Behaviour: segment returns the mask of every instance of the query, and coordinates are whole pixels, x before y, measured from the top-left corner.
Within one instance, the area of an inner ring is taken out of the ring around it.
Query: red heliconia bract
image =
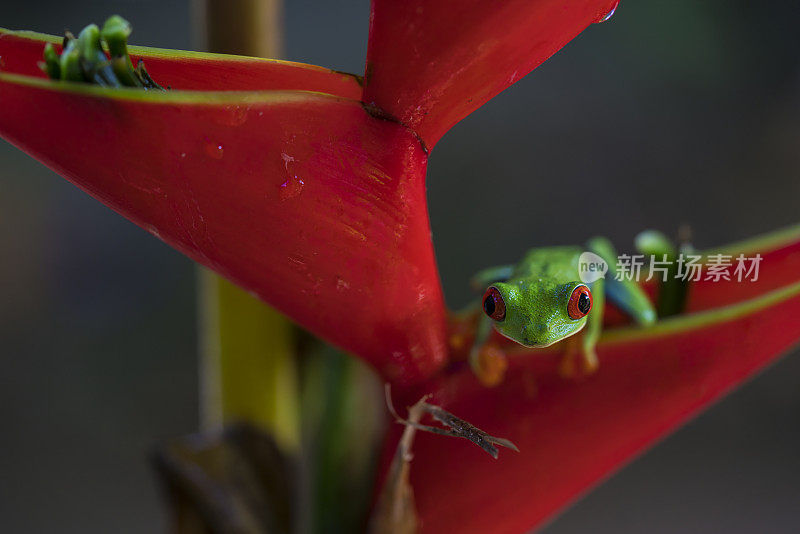
[[[522,452],[504,452],[496,462],[468,443],[418,434],[411,476],[424,532],[524,532],[538,525],[586,489],[800,339],[800,320],[784,310],[800,306],[800,243],[797,230],[735,250],[764,256],[758,282],[699,282],[689,286],[687,314],[661,321],[651,330],[609,329],[598,344],[599,373],[580,380],[565,380],[555,373],[558,348],[535,351],[504,345],[512,357],[504,383],[489,389],[476,382],[461,354],[450,353],[446,312],[430,237],[425,188],[428,152],[450,127],[546,59],[591,23],[602,20],[616,5],[616,0],[513,0],[501,3],[470,0],[373,0],[365,79],[317,67],[279,61],[132,47],[133,59],[143,58],[152,77],[173,90],[167,93],[109,89],[46,80],[38,65],[46,41],[58,45],[61,38],[0,30],[0,134],[108,205],[189,256],[248,289],[314,333],[370,362],[395,388],[398,406],[431,392],[435,402],[493,434],[513,440]],[[609,324],[623,321],[612,309]]]

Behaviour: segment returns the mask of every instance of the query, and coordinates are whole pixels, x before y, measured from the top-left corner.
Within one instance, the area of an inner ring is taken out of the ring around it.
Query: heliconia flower
[[[109,206],[178,249],[254,293],[314,333],[372,363],[388,380],[407,384],[429,377],[448,361],[445,308],[432,247],[425,194],[425,175],[429,150],[450,126],[536,66],[587,26],[614,9],[615,0],[519,0],[490,8],[476,1],[403,2],[374,1],[366,76],[362,78],[312,66],[278,61],[131,47],[133,62],[143,59],[152,78],[173,90],[165,93],[103,88],[67,82],[50,82],[37,65],[48,41],[60,52],[60,38],[25,32],[0,32],[0,55],[4,62],[0,76],[0,134]]]
[[[609,329],[599,343],[600,371],[582,380],[566,380],[555,373],[558,348],[530,351],[506,345],[512,359],[504,383],[492,389],[481,386],[451,346],[452,339],[432,247],[425,194],[425,174],[429,152],[450,127],[546,59],[588,25],[606,18],[617,5],[613,0],[514,0],[497,4],[472,0],[373,0],[367,64],[362,78],[317,67],[278,61],[131,47],[133,60],[144,59],[151,76],[171,91],[149,92],[48,81],[38,66],[46,42],[59,49],[60,38],[0,29],[0,134],[109,206],[184,253],[254,293],[314,333],[369,362],[395,387],[397,406],[414,403],[423,393],[433,393],[433,402],[491,434],[512,440],[522,452],[504,452],[496,462],[476,448],[438,436],[419,435],[414,446],[411,479],[424,532],[524,532],[534,528],[613,470],[800,340],[800,322],[787,310],[800,306],[800,239],[796,232],[730,249],[763,254],[758,282],[696,282],[689,287],[687,312],[641,330],[624,327]]]

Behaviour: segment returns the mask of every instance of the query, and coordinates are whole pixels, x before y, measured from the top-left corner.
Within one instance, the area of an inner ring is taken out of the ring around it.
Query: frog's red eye
[[[506,314],[506,310],[505,303],[499,290],[495,287],[491,286],[486,291],[483,298],[483,309],[487,316],[496,321],[504,321]]]
[[[588,314],[592,306],[592,298],[591,293],[588,287],[584,285],[580,285],[573,290],[568,303],[568,314],[572,319],[577,320]]]

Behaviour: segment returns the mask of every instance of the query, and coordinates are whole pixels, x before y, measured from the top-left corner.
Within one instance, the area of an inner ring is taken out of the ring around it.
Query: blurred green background
[[[629,250],[636,232],[651,226],[673,235],[681,223],[691,225],[697,247],[716,246],[800,221],[800,6],[797,2],[728,0],[623,2],[610,23],[591,27],[548,62],[455,127],[436,147],[430,161],[428,187],[435,246],[448,301],[457,308],[468,301],[467,278],[482,266],[515,261],[530,246],[581,242],[593,233],[610,236],[621,250]],[[0,141],[0,362],[0,529],[5,532],[143,532],[163,528],[165,516],[146,455],[153,442],[195,430],[197,423],[195,272],[192,263],[6,143]],[[794,532],[800,518],[800,354],[795,352],[625,469],[546,528],[548,534],[580,532]],[[192,49],[191,1],[43,1],[5,3],[0,9],[0,26],[59,34],[119,12],[134,24],[133,44]],[[368,1],[289,0],[285,6],[286,58],[361,73],[366,50]]]

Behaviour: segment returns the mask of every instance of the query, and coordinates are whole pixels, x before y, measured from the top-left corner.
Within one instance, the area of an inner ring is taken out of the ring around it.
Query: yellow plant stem
[[[299,445],[299,398],[294,327],[285,317],[256,298],[205,268],[198,268],[199,290],[201,358],[201,415],[204,428],[213,429],[234,421],[243,421],[254,424],[270,432],[284,449],[294,451]]]

